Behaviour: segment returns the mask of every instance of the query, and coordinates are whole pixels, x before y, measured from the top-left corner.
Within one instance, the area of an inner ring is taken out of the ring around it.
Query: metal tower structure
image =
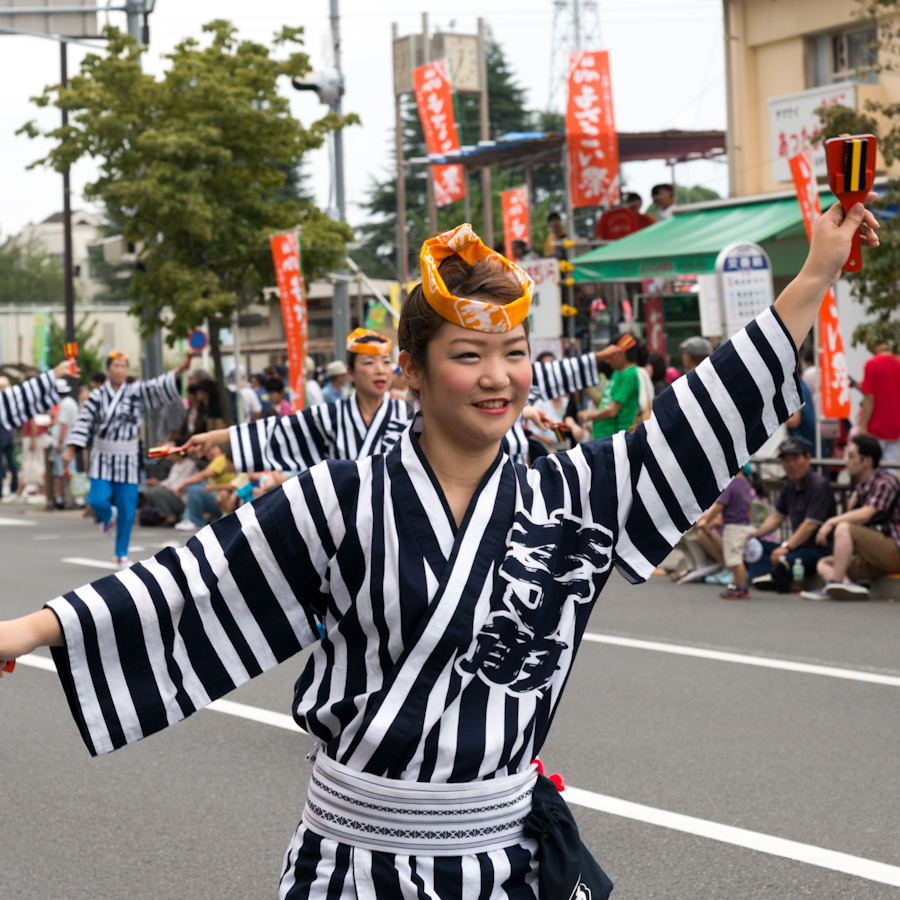
[[[578,50],[601,49],[601,32],[598,0],[553,0],[554,13],[551,37],[551,56],[549,90],[547,109],[551,111],[564,111],[570,54]],[[559,108],[554,104],[561,104]]]

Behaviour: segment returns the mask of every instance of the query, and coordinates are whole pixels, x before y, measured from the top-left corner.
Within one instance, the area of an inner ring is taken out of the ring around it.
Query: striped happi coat
[[[61,401],[56,388],[56,377],[54,371],[49,371],[27,380],[20,385],[14,385],[0,392],[0,429],[11,429],[22,425],[35,415],[48,411]]]
[[[66,645],[53,651],[76,722],[92,754],[105,753],[173,724],[308,645],[318,643],[296,688],[293,714],[298,723],[323,744],[319,752],[357,771],[417,782],[471,782],[524,771],[542,747],[593,606],[614,565],[632,583],[644,581],[683,533],[717,497],[754,450],[801,404],[794,344],[772,309],[656,399],[652,418],[635,429],[538,460],[530,469],[514,463],[501,451],[480,484],[458,529],[412,428],[406,429],[390,453],[317,465],[262,498],[198,532],[183,549],[172,549],[50,602],[62,625]],[[354,848],[320,836],[301,824],[287,852],[281,883],[282,898],[458,898],[537,898],[535,842],[461,857],[404,856]],[[408,654],[412,672],[428,673],[434,685],[425,693],[413,679],[389,680],[389,672]],[[408,645],[411,634],[427,619],[440,637]]]
[[[331,459],[360,460],[372,455],[388,453],[410,422],[409,407],[405,401],[393,400],[386,394],[370,425],[366,427],[355,393],[349,399],[318,405],[289,416],[277,417],[271,416],[230,428],[230,440],[236,471],[256,472],[273,470],[303,471],[318,463]],[[546,363],[533,363],[533,383],[528,402],[544,399],[548,400],[598,383],[599,375],[595,353],[579,357]],[[528,464],[528,439],[520,419],[505,436],[504,449],[514,462]]]
[[[67,436],[67,444],[86,448],[97,440],[110,441],[136,441],[139,437],[143,411],[160,407],[181,397],[179,380],[173,371],[152,379],[123,383],[117,391],[107,381],[89,395],[75,424]],[[137,484],[140,479],[140,455],[138,451],[119,453],[105,452],[94,446],[90,454],[89,477],[115,482]],[[108,416],[111,404],[115,404],[112,415]]]

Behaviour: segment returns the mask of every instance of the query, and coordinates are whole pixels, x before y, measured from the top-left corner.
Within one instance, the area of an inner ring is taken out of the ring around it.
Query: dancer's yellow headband
[[[379,355],[390,353],[391,345],[391,340],[373,331],[362,328],[357,328],[347,337],[347,351],[353,353]],[[377,338],[377,340],[362,341],[363,338]]]
[[[473,231],[469,223],[424,242],[420,255],[423,293],[432,309],[448,321],[469,329],[490,333],[498,333],[510,331],[525,320],[531,303],[533,281],[524,270],[498,253],[487,248]],[[456,254],[471,266],[483,260],[495,271],[504,275],[513,283],[521,287],[522,295],[516,300],[504,305],[468,298],[456,297],[450,293],[439,272],[439,265],[446,258]]]

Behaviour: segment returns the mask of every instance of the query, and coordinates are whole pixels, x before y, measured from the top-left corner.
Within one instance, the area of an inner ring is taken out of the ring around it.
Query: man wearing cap
[[[78,419],[79,412],[78,403],[72,395],[72,389],[69,381],[60,377],[56,382],[56,389],[61,398],[57,413],[56,420],[50,431],[54,453],[53,460],[54,507],[59,510],[65,507],[64,493],[65,489],[65,464],[63,460],[63,456],[67,435]]]
[[[834,493],[827,479],[811,470],[811,454],[809,446],[800,438],[790,437],[780,444],[779,454],[787,481],[775,505],[775,509],[753,533],[753,537],[759,538],[779,528],[786,519],[790,519],[791,535],[780,544],[769,541],[761,541],[764,551],[763,558],[751,568],[752,586],[762,590],[776,590],[780,593],[789,593],[791,588],[791,568],[795,560],[800,559],[808,575],[814,571],[819,560],[829,552],[828,545],[817,545],[816,536],[821,526],[837,514]],[[766,574],[757,573],[769,565],[771,570]]]
[[[595,410],[584,410],[579,413],[579,421],[584,422],[593,422],[593,439],[597,439],[633,428],[639,407],[640,381],[635,364],[638,348],[635,338],[626,334],[607,348],[604,355],[614,373],[601,392],[589,386],[585,391],[598,406]]]
[[[682,356],[682,360],[685,373],[697,368],[712,352],[712,348],[710,343],[707,339],[700,336],[694,336],[682,342],[679,348]]]
[[[326,368],[327,381],[322,390],[323,399],[325,403],[333,403],[344,398],[343,389],[347,381],[347,366],[343,361],[335,360],[328,364]]]

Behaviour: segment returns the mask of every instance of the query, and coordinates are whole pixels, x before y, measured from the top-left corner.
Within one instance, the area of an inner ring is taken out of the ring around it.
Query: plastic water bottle
[[[796,558],[793,563],[791,570],[792,574],[792,589],[794,593],[802,592],[805,575],[805,568],[803,562],[800,558]]]

